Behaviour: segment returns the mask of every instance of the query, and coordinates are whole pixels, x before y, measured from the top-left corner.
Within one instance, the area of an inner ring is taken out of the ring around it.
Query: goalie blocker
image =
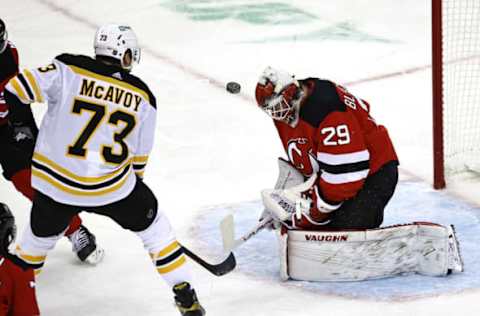
[[[289,230],[284,227],[279,231],[280,268],[281,280],[291,279],[309,281],[358,281],[382,278],[403,274],[414,273],[429,276],[445,276],[453,272],[463,272],[463,264],[453,226],[442,226],[437,224],[425,222],[416,222],[409,224],[373,229],[350,231],[317,231]]]

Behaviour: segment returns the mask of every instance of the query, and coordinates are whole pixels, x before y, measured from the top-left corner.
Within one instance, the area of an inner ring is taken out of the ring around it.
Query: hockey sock
[[[48,237],[39,237],[34,234],[31,227],[31,223],[28,223],[25,228],[22,237],[17,245],[15,254],[21,259],[33,267],[36,275],[40,273],[46,259],[48,252],[54,248],[58,240],[63,237],[63,231],[61,234],[55,235]]]
[[[179,243],[176,240],[160,251],[155,253],[150,253],[150,255],[157,270],[157,271],[167,283],[172,287],[177,284],[183,282],[191,280],[190,267],[186,263],[186,257]]]
[[[69,236],[79,229],[82,223],[82,222],[81,218],[77,215],[75,215],[72,219],[65,233],[65,236]]]
[[[21,249],[19,245],[18,247],[17,245],[16,252],[17,257],[27,264],[28,264],[28,266],[34,270],[34,273],[36,277],[40,273],[46,259],[46,255],[35,255],[26,252]]]
[[[34,191],[31,185],[31,169],[29,168],[27,169],[23,169],[14,174],[11,178],[11,180],[15,186],[16,190],[20,192],[31,201],[33,200],[34,192]]]
[[[142,231],[136,233],[142,241],[146,250],[148,251],[158,272],[171,288],[177,284],[185,281],[190,283],[191,279],[190,268],[183,250],[181,246],[178,242],[175,237],[168,219],[161,210],[158,210],[156,218],[148,228]]]

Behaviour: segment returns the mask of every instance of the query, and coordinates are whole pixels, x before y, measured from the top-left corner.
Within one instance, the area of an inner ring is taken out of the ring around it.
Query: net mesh
[[[443,24],[443,63],[444,71],[443,75],[444,107],[444,148],[445,172],[447,176],[469,170],[480,171],[480,0],[442,0],[443,10],[442,14]]]

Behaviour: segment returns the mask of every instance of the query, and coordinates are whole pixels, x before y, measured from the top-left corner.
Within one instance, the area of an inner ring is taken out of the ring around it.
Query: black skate
[[[206,314],[204,309],[199,303],[195,292],[190,286],[189,282],[183,282],[178,284],[173,287],[173,291],[175,294],[175,301],[176,305],[180,312],[184,316],[202,316]]]
[[[69,236],[68,237],[72,244],[72,249],[77,255],[80,261],[88,263],[94,265],[98,263],[103,259],[104,255],[104,250],[97,246],[95,236],[85,227],[81,224],[80,228]]]

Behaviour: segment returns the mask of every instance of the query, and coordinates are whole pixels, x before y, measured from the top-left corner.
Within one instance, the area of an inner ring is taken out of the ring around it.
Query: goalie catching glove
[[[265,209],[260,217],[260,221],[269,216],[274,219],[274,228],[278,228],[280,222],[285,226],[289,228],[298,228],[299,226],[310,225],[321,226],[329,223],[329,214],[337,209],[342,205],[341,203],[334,205],[324,202],[319,193],[316,184],[317,174],[313,174],[306,182],[304,176],[289,162],[279,158],[278,162],[279,168],[279,175],[274,189],[266,189],[262,191],[262,198]]]
[[[274,189],[278,190],[283,189],[290,188],[301,184],[305,181],[304,177],[290,162],[285,160],[281,158],[278,158],[278,177]],[[280,223],[275,216],[274,217],[266,207],[259,218],[259,222],[262,222],[266,217],[274,219],[272,224],[265,227],[270,230],[280,228],[281,224]]]
[[[261,192],[263,203],[266,209],[275,220],[290,228],[295,228],[297,222],[305,218],[314,224],[319,225],[327,224],[330,221],[318,222],[313,220],[310,215],[310,211],[312,203],[312,199],[305,195],[304,193],[310,190],[316,181],[316,174],[314,174],[305,182],[287,189],[266,189]]]

